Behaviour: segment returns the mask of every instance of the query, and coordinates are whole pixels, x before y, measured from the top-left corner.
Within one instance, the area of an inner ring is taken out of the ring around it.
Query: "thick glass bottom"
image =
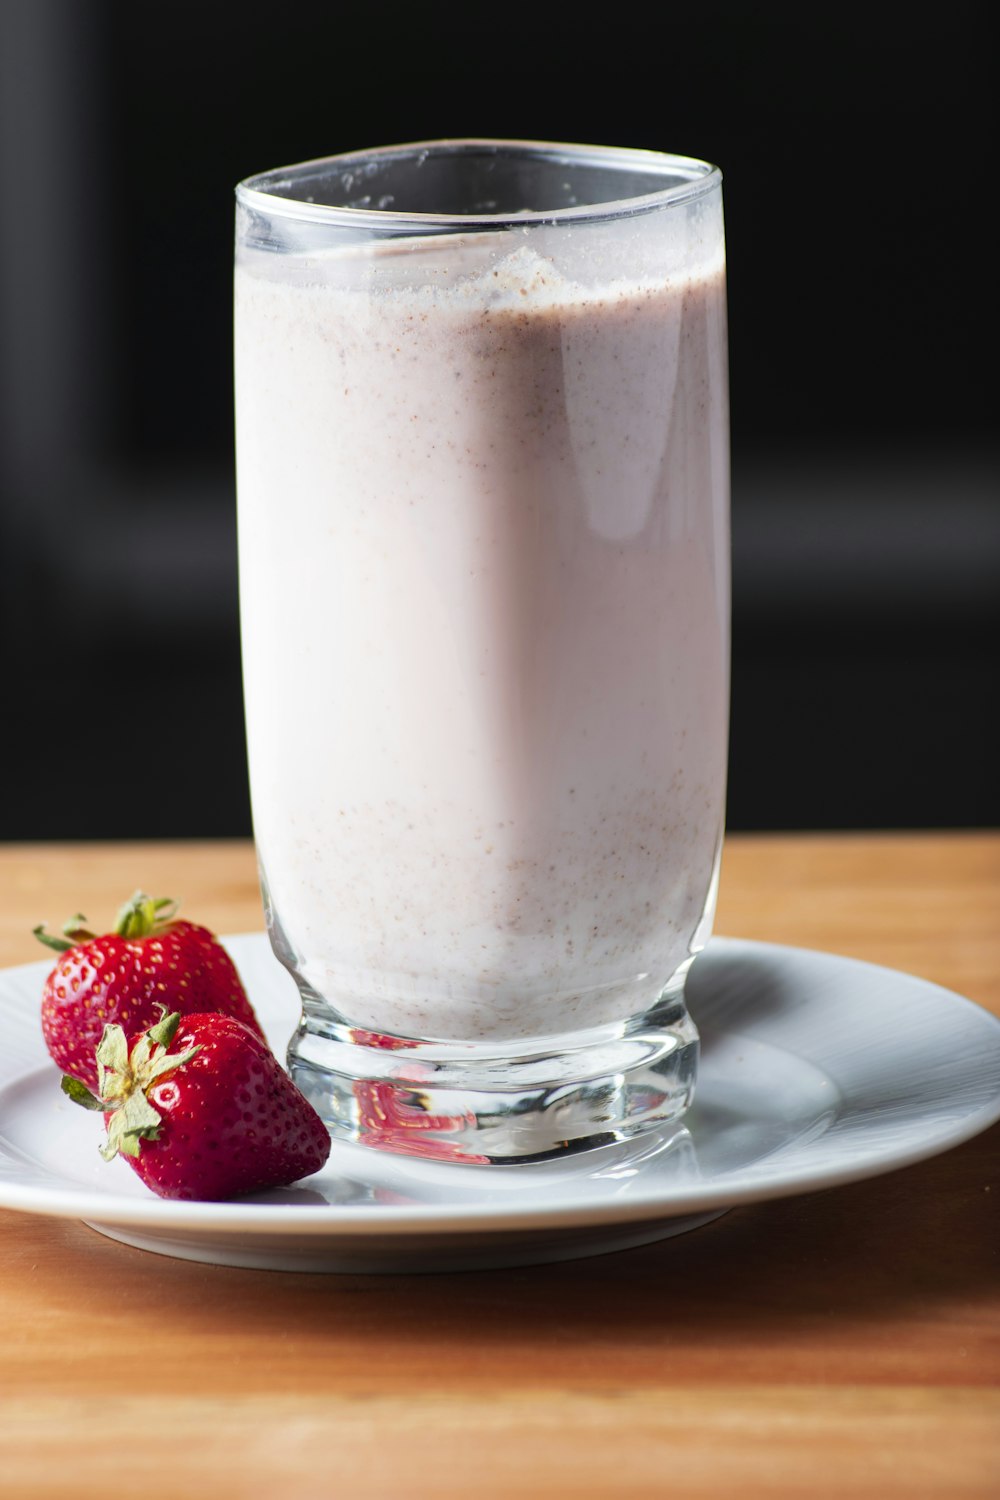
[[[304,994],[304,1017],[289,1046],[288,1061],[290,1076],[326,1122],[333,1137],[400,1154],[461,1163],[489,1164],[539,1160],[627,1139],[679,1119],[691,1104],[697,1075],[698,1036],[679,991],[666,995],[642,1016],[608,1027],[569,1035],[506,1043],[445,1043],[355,1029],[314,993]]]

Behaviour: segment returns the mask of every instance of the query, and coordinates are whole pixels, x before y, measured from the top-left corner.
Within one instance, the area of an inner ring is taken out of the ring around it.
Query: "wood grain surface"
[[[869,1182],[736,1210],[697,1232],[640,1249],[561,1265],[444,1276],[311,1276],[239,1270],[170,1260],[113,1243],[78,1223],[0,1210],[0,1492],[13,1497],[98,1496],[122,1485],[161,1495],[240,1497],[678,1496],[995,1497],[1000,1491],[1000,1179],[997,1128],[936,1159]],[[726,848],[718,931],[841,952],[924,975],[1000,1013],[1000,835],[734,836]],[[183,897],[185,913],[227,933],[263,926],[252,851],[246,843],[0,847],[0,965],[36,960],[30,926],[81,910],[101,924],[136,885]]]

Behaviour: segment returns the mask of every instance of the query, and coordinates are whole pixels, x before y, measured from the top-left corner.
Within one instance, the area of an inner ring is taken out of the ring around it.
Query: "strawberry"
[[[294,1182],[322,1168],[332,1148],[329,1133],[321,1118],[288,1077],[264,1042],[241,1021],[214,1012],[182,1016],[174,1011],[129,1043],[120,1025],[107,1025],[96,1053],[98,1090],[96,1098],[78,1079],[65,1075],[61,1087],[74,1102],[103,1111],[108,1137],[100,1152],[109,1161],[119,1152],[152,1191],[165,1198],[214,1201]]]
[[[54,1061],[64,1071],[80,1078],[93,1090],[99,1082],[94,1056],[106,1024],[119,1024],[132,1035],[154,1024],[164,1009],[185,1014],[213,1011],[233,1016],[264,1036],[230,956],[206,928],[175,917],[176,902],[152,899],[138,891],[120,910],[113,932],[98,936],[86,930],[84,916],[77,916],[64,926],[65,940],[47,935],[42,927],[34,928],[35,937],[62,954],[43,989],[41,1020],[45,1043]]]

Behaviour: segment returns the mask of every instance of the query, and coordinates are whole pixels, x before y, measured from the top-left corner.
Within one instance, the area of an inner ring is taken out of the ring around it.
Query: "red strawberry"
[[[129,1043],[120,1025],[107,1025],[96,1053],[99,1097],[94,1097],[77,1079],[65,1076],[62,1087],[72,1100],[103,1112],[109,1135],[100,1153],[109,1160],[120,1152],[148,1187],[164,1198],[195,1200],[218,1200],[291,1183],[322,1168],[332,1147],[326,1126],[259,1037],[239,1021],[213,1012],[182,1017],[175,1011]]]
[[[132,1036],[155,1023],[164,1010],[187,1014],[212,1011],[233,1016],[264,1036],[230,956],[206,928],[174,918],[176,903],[165,900],[154,901],[139,891],[120,910],[114,931],[98,937],[85,929],[82,915],[70,920],[63,929],[67,940],[51,937],[39,926],[34,935],[62,955],[46,982],[42,999],[42,1029],[47,1049],[58,1066],[95,1089],[99,1080],[94,1056],[106,1024],[119,1024]]]

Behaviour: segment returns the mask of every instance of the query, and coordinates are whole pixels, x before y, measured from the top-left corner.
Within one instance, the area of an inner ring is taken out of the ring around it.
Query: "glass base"
[[[303,995],[305,1015],[288,1048],[288,1067],[292,1079],[321,1115],[334,1138],[401,1154],[471,1164],[529,1162],[624,1140],[678,1119],[691,1104],[697,1073],[699,1039],[680,992],[665,996],[644,1015],[608,1028],[510,1043],[449,1043],[394,1036],[353,1028],[313,992]]]

